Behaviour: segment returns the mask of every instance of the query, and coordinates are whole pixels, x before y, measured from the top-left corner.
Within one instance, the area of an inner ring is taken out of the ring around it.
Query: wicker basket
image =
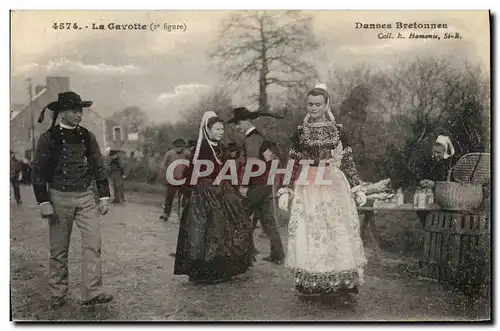
[[[491,155],[487,153],[471,153],[463,156],[448,173],[447,181],[436,182],[434,194],[436,203],[442,208],[452,211],[472,211],[481,207],[484,195],[483,186],[489,182],[490,178],[490,173]],[[452,172],[456,182],[451,181]]]
[[[483,199],[483,190],[482,185],[478,184],[452,182],[440,181],[436,182],[435,191],[435,201],[442,209],[457,211],[471,211],[480,207]]]

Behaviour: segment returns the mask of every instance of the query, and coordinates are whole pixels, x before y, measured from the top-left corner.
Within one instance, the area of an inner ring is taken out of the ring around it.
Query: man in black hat
[[[161,165],[162,173],[165,179],[167,170],[171,163],[177,160],[182,159],[189,159],[186,149],[186,142],[182,139],[177,139],[172,143],[174,148],[168,151],[165,155]],[[167,221],[170,215],[172,206],[176,193],[178,193],[178,198],[181,199],[182,194],[181,190],[182,186],[175,185],[166,181],[166,187],[167,185],[166,191],[165,204],[163,205],[164,211],[162,216],[159,218]],[[186,167],[182,165],[177,165],[174,170],[173,177],[177,180],[181,180],[184,175],[184,171]]]
[[[51,127],[40,135],[34,157],[32,175],[32,183],[36,199],[39,205],[41,216],[49,220],[50,264],[49,286],[53,307],[58,308],[65,304],[68,288],[68,254],[73,222],[79,227],[82,238],[82,301],[86,305],[110,302],[114,298],[102,291],[101,246],[101,237],[100,218],[96,212],[96,208],[102,215],[107,214],[110,194],[104,163],[97,140],[94,134],[79,125],[82,119],[82,110],[92,105],[92,101],[82,101],[79,95],[73,92],[59,93],[57,101],[51,103],[44,108],[38,120],[39,124],[43,121],[46,108],[54,112]],[[92,188],[92,181],[95,181],[100,200],[97,207]],[[61,122],[56,126],[57,114],[61,114]]]
[[[267,146],[270,143],[265,140],[260,131],[259,132],[251,121],[261,116],[269,116],[277,118],[282,118],[268,113],[260,112],[251,112],[246,108],[240,107],[233,110],[234,116],[227,123],[234,123],[237,130],[245,136],[244,148],[247,162],[252,159],[263,161],[266,163],[266,172],[257,178],[251,178],[248,184],[247,199],[248,215],[257,215],[257,217],[253,217],[253,227],[255,230],[257,219],[260,220],[265,232],[269,237],[271,245],[271,254],[263,259],[273,263],[280,264],[283,262],[285,254],[274,216],[272,210],[272,185],[267,185],[267,181],[269,173],[269,168],[273,159],[273,154]]]

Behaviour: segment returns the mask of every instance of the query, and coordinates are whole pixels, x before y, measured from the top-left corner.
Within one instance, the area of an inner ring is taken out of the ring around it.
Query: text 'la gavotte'
[[[123,24],[111,23],[107,24],[107,26],[103,24],[100,24],[92,23],[92,30],[146,30],[148,25],[140,23],[128,24]]]

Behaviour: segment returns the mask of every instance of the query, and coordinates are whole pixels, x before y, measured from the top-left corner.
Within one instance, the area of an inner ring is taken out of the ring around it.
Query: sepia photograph
[[[491,165],[492,115],[492,12],[484,10],[10,10],[10,322],[342,322],[492,322]]]

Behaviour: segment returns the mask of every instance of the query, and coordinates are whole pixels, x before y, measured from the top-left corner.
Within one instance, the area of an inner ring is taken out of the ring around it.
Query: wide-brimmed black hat
[[[186,145],[185,141],[183,139],[179,138],[180,139],[175,139],[172,143],[173,146],[177,147],[181,147]]]
[[[42,123],[44,119],[45,111],[47,108],[53,111],[53,119],[52,126],[55,125],[56,120],[59,112],[75,109],[81,109],[90,107],[94,103],[91,101],[82,101],[80,95],[71,91],[60,93],[58,95],[58,100],[50,103],[43,109],[38,119],[38,123]]]
[[[239,107],[234,109],[233,110],[233,118],[232,118],[226,122],[229,123],[236,123],[243,120],[253,120],[258,118],[259,117],[266,116],[275,118],[279,119],[283,119],[284,117],[266,112],[261,112],[259,111],[253,112],[249,110],[245,107]]]

